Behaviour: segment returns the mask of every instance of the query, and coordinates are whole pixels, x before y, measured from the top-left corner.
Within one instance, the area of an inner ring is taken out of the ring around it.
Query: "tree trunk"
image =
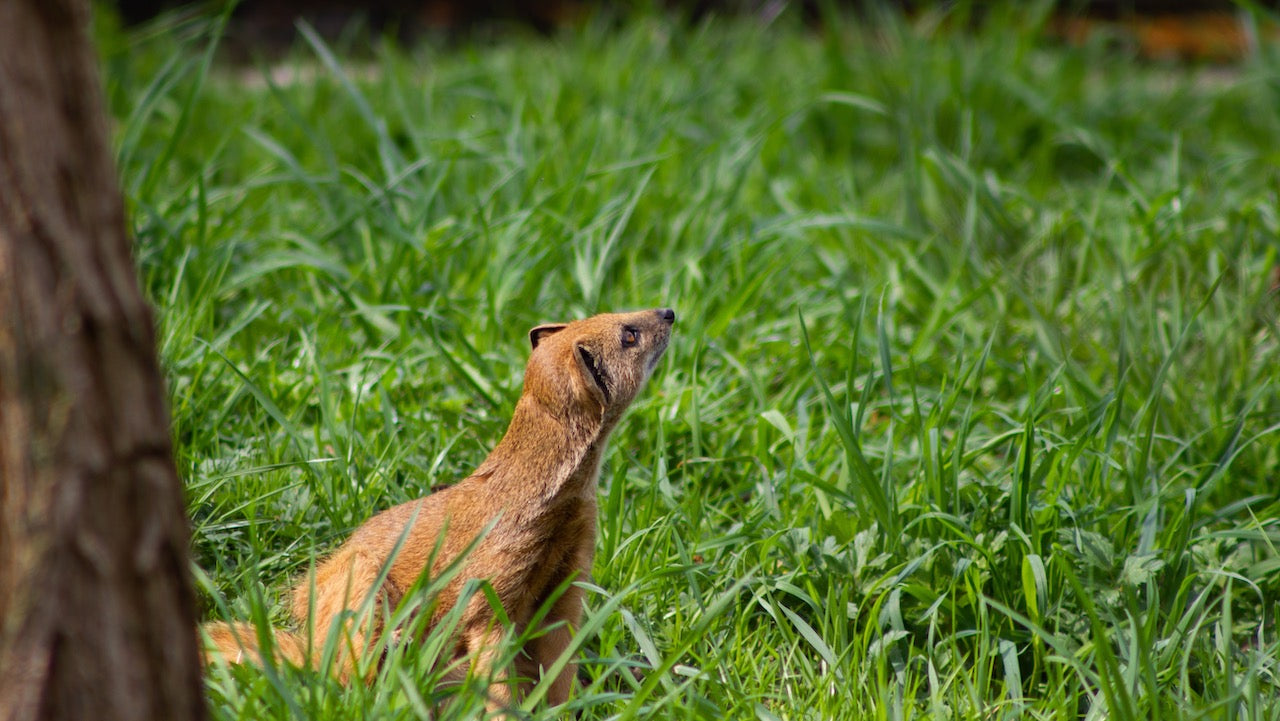
[[[150,311],[138,288],[109,141],[94,55],[88,37],[89,11],[85,0],[0,0],[0,721],[47,719],[203,719],[204,711],[181,488],[172,459],[169,424]]]

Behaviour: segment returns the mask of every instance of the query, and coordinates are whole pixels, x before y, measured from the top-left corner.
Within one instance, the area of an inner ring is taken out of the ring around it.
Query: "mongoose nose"
[[[663,308],[656,311],[660,318],[667,323],[674,323],[675,319],[675,313],[673,309],[667,308]]]

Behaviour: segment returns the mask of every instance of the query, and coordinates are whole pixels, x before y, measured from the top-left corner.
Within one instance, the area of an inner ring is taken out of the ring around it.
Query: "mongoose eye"
[[[631,347],[637,344],[639,336],[637,329],[629,328],[624,328],[622,335],[622,343],[623,347]]]

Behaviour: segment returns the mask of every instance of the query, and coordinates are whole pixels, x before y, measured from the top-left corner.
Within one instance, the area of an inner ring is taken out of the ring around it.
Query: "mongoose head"
[[[638,394],[667,346],[675,318],[674,310],[666,308],[625,313],[607,313],[564,324],[539,325],[529,332],[533,350],[526,370],[525,396],[531,395],[552,413],[563,418],[595,418],[609,425],[618,419]]]

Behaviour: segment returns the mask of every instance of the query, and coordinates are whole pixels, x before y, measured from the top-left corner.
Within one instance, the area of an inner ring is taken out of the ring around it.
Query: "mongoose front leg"
[[[584,591],[576,585],[570,585],[554,603],[543,624],[553,628],[532,641],[529,652],[540,673],[547,673],[569,646],[573,632],[580,623]],[[552,706],[566,703],[573,688],[576,674],[576,663],[569,663],[561,670],[552,683],[546,695],[547,703]]]
[[[500,662],[503,636],[503,628],[491,620],[486,625],[469,628],[464,632],[463,641],[466,651],[472,655],[471,675],[475,678],[487,680],[489,684],[485,706],[488,713],[507,711],[513,706],[513,695],[508,682],[508,674]]]

